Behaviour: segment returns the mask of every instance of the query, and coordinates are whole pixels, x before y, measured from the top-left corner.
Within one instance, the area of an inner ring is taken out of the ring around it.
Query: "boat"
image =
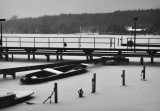
[[[52,68],[46,68],[39,71],[34,72],[26,75],[21,78],[20,81],[21,83],[26,84],[31,84],[43,82],[48,81],[59,79],[68,77],[76,75],[81,74],[87,71],[86,69],[87,65],[88,64],[84,64],[83,63],[79,64],[73,64],[60,66]]]
[[[4,108],[4,107],[12,105],[25,101],[31,97],[31,95],[35,94],[34,93],[33,91],[29,90],[16,91],[12,91],[4,89],[0,89],[0,108]]]

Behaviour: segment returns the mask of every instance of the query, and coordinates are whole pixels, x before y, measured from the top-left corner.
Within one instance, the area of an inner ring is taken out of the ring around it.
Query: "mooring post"
[[[125,86],[125,70],[123,70],[122,73],[121,78],[122,76],[122,85]]]
[[[59,60],[59,52],[58,48],[56,52],[57,60]]]
[[[144,60],[142,56],[140,59],[140,64],[143,65]]]
[[[152,55],[151,58],[151,63],[154,63],[154,59]]]
[[[145,80],[145,74],[146,70],[145,72],[146,69],[144,65],[143,67],[142,73],[143,75],[143,80]]]
[[[28,60],[30,60],[30,54],[28,52]]]
[[[12,63],[14,60],[14,56],[12,52]]]
[[[89,60],[89,56],[86,56],[86,60]]]
[[[6,49],[5,60],[8,61],[8,49]]]
[[[8,54],[5,54],[5,60],[8,61]]]
[[[60,60],[63,60],[62,53],[62,49],[60,52]]]
[[[33,60],[35,60],[35,50],[32,51],[33,55]]]
[[[51,61],[50,60],[50,55],[46,55],[47,59],[47,62]]]
[[[93,60],[93,56],[91,54],[90,56],[90,60]]]
[[[33,60],[35,60],[35,54],[33,54]]]
[[[4,59],[3,58],[2,52],[3,52],[1,48],[0,47],[0,51],[1,55],[0,53],[0,59]]]
[[[57,83],[55,83],[55,88],[54,86],[55,90],[54,88],[55,94],[55,103],[58,103],[58,94]]]
[[[95,93],[96,91],[96,73],[93,74],[92,83],[92,93]]]

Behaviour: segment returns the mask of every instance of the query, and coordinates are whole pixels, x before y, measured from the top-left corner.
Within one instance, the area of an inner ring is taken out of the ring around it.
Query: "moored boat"
[[[25,84],[30,84],[43,82],[53,80],[59,79],[72,76],[84,73],[85,71],[86,73],[86,70],[87,64],[82,64],[82,63],[80,64],[75,64],[60,66],[52,68],[47,68],[43,69],[40,71],[34,72],[26,75],[21,78],[20,81]]]
[[[20,102],[24,101],[28,98],[33,94],[34,94],[34,92],[29,90],[15,91],[11,91],[3,89],[0,89],[0,108],[7,107],[5,106],[13,105]]]

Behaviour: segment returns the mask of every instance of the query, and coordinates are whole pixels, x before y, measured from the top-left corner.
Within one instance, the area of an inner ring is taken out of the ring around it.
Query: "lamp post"
[[[1,45],[0,49],[0,53],[2,53],[2,44],[3,46],[2,41],[3,43],[2,38],[2,21],[5,21],[5,19],[0,19],[1,25],[1,36],[0,45]],[[2,58],[2,54],[0,54],[0,60]]]
[[[0,19],[1,23],[1,39],[0,44],[2,48],[3,43],[2,45],[2,22],[6,20],[4,19]]]
[[[138,18],[133,18],[134,22],[135,20],[134,29],[134,51],[135,53],[136,45],[136,20],[137,22]]]

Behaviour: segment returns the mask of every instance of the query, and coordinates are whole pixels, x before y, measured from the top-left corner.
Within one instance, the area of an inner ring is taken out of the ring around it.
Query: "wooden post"
[[[57,53],[56,57],[57,55],[57,60],[59,60],[59,50],[57,48],[56,55]]]
[[[55,83],[55,88],[54,86],[55,90],[54,88],[55,94],[55,103],[58,103],[58,94],[57,83]]]
[[[89,56],[86,56],[86,60],[89,60]]]
[[[8,49],[6,49],[5,60],[8,61]]]
[[[144,61],[143,57],[141,57],[140,60],[140,64],[143,65]]]
[[[8,61],[8,54],[5,54],[5,60]]]
[[[145,80],[145,66],[143,66],[143,80]]]
[[[35,60],[35,50],[34,48],[32,52],[33,54],[33,60]]]
[[[33,60],[35,60],[35,54],[33,52]]]
[[[96,73],[93,74],[92,83],[92,93],[95,93],[96,91]]]
[[[14,60],[13,52],[12,54],[12,62],[14,61],[13,58]]]
[[[63,60],[62,53],[62,49],[60,52],[60,60]]]
[[[50,60],[50,55],[46,55],[47,59],[47,62],[51,61]]]
[[[30,60],[30,54],[28,52],[28,60]]]
[[[90,60],[93,60],[93,56],[91,54],[90,56]]]
[[[122,85],[125,86],[125,71],[124,69],[121,76],[122,78]]]
[[[16,77],[16,73],[14,72],[11,74],[13,78],[14,80]]]
[[[151,58],[151,63],[154,63],[154,59],[152,55]]]

